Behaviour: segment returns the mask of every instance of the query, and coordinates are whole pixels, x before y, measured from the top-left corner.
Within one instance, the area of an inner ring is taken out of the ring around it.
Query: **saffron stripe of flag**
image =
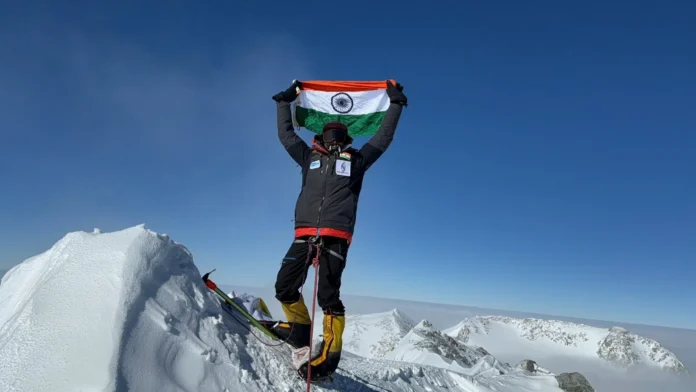
[[[295,112],[294,121],[296,126],[303,127],[315,133],[321,133],[325,123],[332,121],[339,121],[347,126],[352,137],[370,135],[374,134],[378,129],[390,104],[389,98],[386,92],[386,81],[307,81],[301,83],[302,87],[295,105]]]

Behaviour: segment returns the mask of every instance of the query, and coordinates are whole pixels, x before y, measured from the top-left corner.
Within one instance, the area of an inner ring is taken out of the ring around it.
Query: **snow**
[[[485,373],[492,375],[498,375],[509,372],[511,370],[509,365],[505,366],[500,363],[482,348],[466,345],[435,329],[427,320],[423,320],[410,331],[399,343],[397,347],[386,355],[386,359],[390,359],[410,362],[442,368],[466,375],[475,376]]]
[[[471,345],[484,346],[497,357],[514,358],[532,357],[541,361],[545,358],[559,357],[563,356],[581,358],[619,368],[641,365],[677,373],[689,373],[685,367],[674,354],[660,345],[657,341],[633,334],[624,328],[617,327],[609,328],[601,328],[580,324],[556,320],[546,320],[530,318],[522,319],[500,316],[477,316],[468,318],[456,325],[442,331],[463,343]]]
[[[402,313],[397,308],[391,311],[364,315],[346,315],[346,325],[344,331],[344,350],[348,351],[366,358],[382,358],[396,347],[404,336],[416,325],[409,317]]]
[[[297,378],[290,364],[290,349],[285,345],[278,346],[252,327],[251,332],[231,318],[222,308],[215,294],[205,287],[190,251],[164,234],[158,234],[141,225],[106,234],[100,230],[69,233],[48,250],[17,265],[5,275],[0,286],[0,392],[66,391],[252,391],[305,391],[305,382]],[[333,382],[314,385],[316,391],[380,391],[447,392],[528,391],[561,392],[553,375],[543,372],[529,373],[518,367],[500,364],[493,356],[441,333],[423,320],[417,325],[397,310],[387,313],[352,318],[345,341],[355,352],[345,351]],[[239,296],[252,310],[254,302]]]

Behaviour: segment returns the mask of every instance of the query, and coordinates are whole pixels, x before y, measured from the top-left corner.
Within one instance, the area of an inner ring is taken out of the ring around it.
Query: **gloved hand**
[[[272,97],[273,100],[277,102],[293,102],[297,98],[298,94],[296,88],[301,88],[301,82],[295,80],[289,88],[284,91],[282,91]]]
[[[403,106],[407,106],[407,97],[403,93],[403,87],[398,81],[395,87],[390,80],[386,80],[387,86],[386,90],[391,102],[399,104]]]

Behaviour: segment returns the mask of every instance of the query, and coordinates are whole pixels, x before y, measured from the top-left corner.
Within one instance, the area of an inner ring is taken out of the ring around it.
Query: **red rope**
[[[309,356],[307,366],[307,392],[309,392],[311,387],[311,372],[312,350],[313,342],[314,318],[315,314],[316,302],[318,283],[318,272],[321,250],[319,245],[315,245],[316,249],[316,254],[312,262],[315,269],[315,275],[314,288],[312,308],[311,319],[312,320],[310,328]]]

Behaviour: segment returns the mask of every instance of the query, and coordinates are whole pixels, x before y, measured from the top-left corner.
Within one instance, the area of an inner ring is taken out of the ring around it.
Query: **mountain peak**
[[[80,232],[68,234],[47,251],[29,259],[12,269],[0,287],[0,356],[3,360],[0,390],[62,391],[130,389],[141,391],[223,391],[272,392],[304,390],[306,386],[289,363],[291,350],[258,332],[241,317],[237,320],[223,310],[218,297],[206,287],[190,253],[185,247],[140,226],[113,233]],[[366,382],[380,390],[401,391],[464,391],[458,385],[460,378],[444,370],[412,363],[396,363],[358,357],[346,352],[337,374],[339,390],[363,390]],[[397,331],[406,321],[394,311],[374,317],[377,326],[391,325]],[[542,384],[529,377],[528,385]]]
[[[671,372],[688,374],[689,372],[683,364],[673,353],[666,349],[657,341],[631,333],[628,329],[621,327],[615,326],[608,329],[606,335],[597,343],[598,347],[596,352],[599,357],[609,362],[625,367],[637,364],[646,363],[661,367]]]
[[[623,367],[641,364],[660,368],[677,373],[688,373],[688,371],[675,355],[653,340],[633,334],[623,327],[601,328],[566,321],[531,318],[522,319],[502,316],[477,316],[466,319],[443,332],[464,343],[482,345],[488,348],[498,356],[507,353],[521,354],[531,349],[544,350],[549,354],[570,355],[581,356],[600,360]]]
[[[472,376],[488,372],[495,374],[502,374],[509,371],[510,367],[500,363],[481,347],[469,346],[434,328],[433,324],[428,319],[423,319],[406,334],[392,351],[385,356],[386,359],[422,363],[454,371],[458,373]]]
[[[416,329],[431,331],[433,331],[435,330],[432,323],[428,320],[427,319],[423,319],[416,325],[413,327]]]
[[[369,358],[381,358],[395,347],[398,343],[415,325],[414,321],[399,310],[395,308],[389,311],[364,315],[350,315],[346,316],[346,326],[344,332],[344,346],[347,350],[359,355]]]
[[[400,324],[403,327],[408,329],[412,328],[415,324],[414,320],[412,319],[406,314],[398,308],[394,308],[389,312],[396,322]]]

